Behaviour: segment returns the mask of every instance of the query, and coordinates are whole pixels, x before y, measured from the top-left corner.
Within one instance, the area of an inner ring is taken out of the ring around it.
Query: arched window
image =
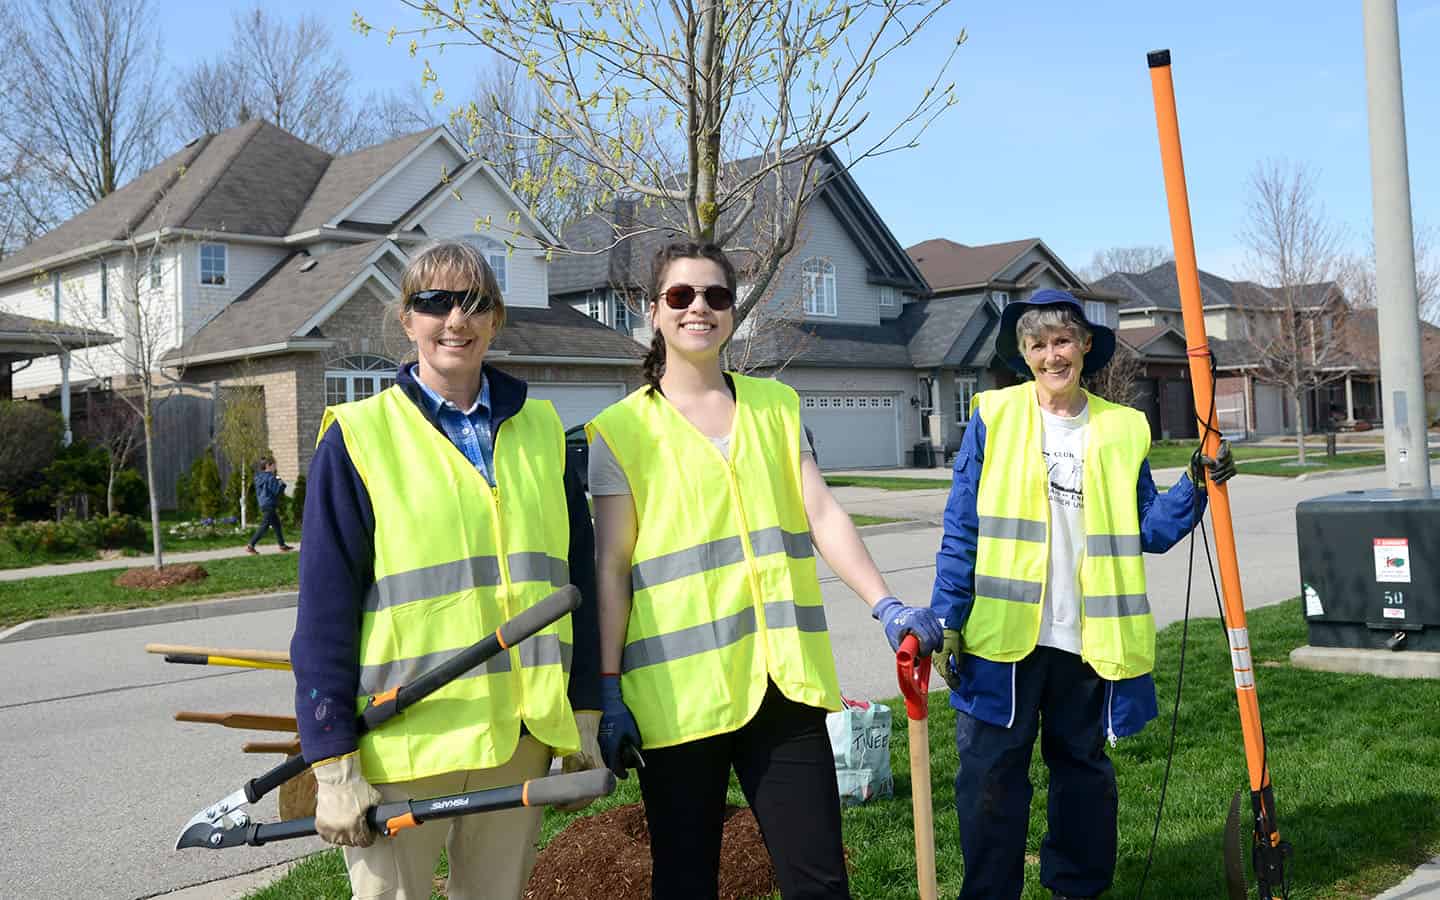
[[[394,385],[398,367],[396,363],[386,358],[374,355],[363,354],[346,357],[332,362],[327,368],[325,378],[326,406],[368,398]]]
[[[827,259],[812,256],[802,264],[801,273],[805,312],[809,315],[824,316],[838,316],[838,308],[835,268],[833,263]]]
[[[495,275],[502,295],[508,294],[508,257],[506,245],[484,236],[470,235],[464,239],[474,244],[480,249]]]

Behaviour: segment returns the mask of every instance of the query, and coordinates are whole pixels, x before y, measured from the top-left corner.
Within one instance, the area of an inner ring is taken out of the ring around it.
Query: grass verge
[[[292,589],[298,585],[298,554],[271,554],[254,557],[249,556],[205,561],[203,565],[210,577],[199,582],[153,591],[117,587],[113,581],[126,570],[118,569],[0,582],[0,628],[26,621],[61,615],[157,606],[175,602]]]
[[[1292,453],[1290,459],[1254,462],[1237,462],[1237,472],[1241,474],[1262,475],[1276,477],[1295,477],[1305,473],[1342,470],[1385,465],[1384,451],[1364,451],[1338,454],[1334,457],[1328,457],[1322,452],[1307,455],[1307,464],[1303,466],[1296,465]],[[1431,460],[1440,458],[1440,453],[1431,452]]]
[[[857,487],[878,488],[888,490],[919,490],[948,489],[952,483],[950,478],[918,478],[871,476],[840,476],[826,476],[826,483],[832,487]]]
[[[1359,900],[1394,885],[1440,849],[1440,683],[1309,672],[1288,666],[1289,651],[1307,641],[1297,600],[1251,613],[1249,621],[1282,835],[1296,847],[1289,870],[1292,900]],[[1220,849],[1223,822],[1231,794],[1247,782],[1228,648],[1216,619],[1192,622],[1173,771],[1147,894],[1152,897],[1209,898],[1225,896]],[[1177,624],[1159,634],[1157,668],[1163,718],[1111,750],[1120,785],[1119,862],[1113,896],[1134,896],[1145,861],[1165,762],[1181,630]],[[844,810],[845,842],[850,851],[852,894],[864,898],[911,898],[915,895],[908,745],[901,701],[891,700],[897,715],[892,750],[896,797]],[[941,896],[956,895],[962,870],[952,798],[957,757],[953,742],[954,715],[939,692],[931,696],[930,747]],[[254,900],[345,898],[350,894],[337,850],[307,859],[282,880],[250,897]],[[1044,900],[1050,896],[1038,883],[1038,851],[1045,829],[1046,775],[1037,750],[1030,774],[1036,786],[1028,840],[1025,899]],[[632,778],[588,812],[639,800]],[[546,842],[576,816],[549,812],[541,839]]]
[[[885,524],[903,521],[902,519],[891,517],[862,514],[851,514],[852,523],[857,527],[872,525]]]
[[[1147,459],[1152,469],[1187,467],[1198,442],[1193,440],[1173,441],[1154,441]],[[1277,457],[1294,456],[1296,450],[1277,447],[1254,447],[1232,444],[1232,451],[1237,461],[1261,459]],[[1316,449],[1323,453],[1323,444],[1320,444]]]

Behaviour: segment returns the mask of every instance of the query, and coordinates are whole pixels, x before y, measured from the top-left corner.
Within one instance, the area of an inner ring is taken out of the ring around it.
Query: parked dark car
[[[582,485],[588,492],[588,442],[585,430],[585,423],[568,429],[565,433],[567,464],[573,464],[576,468]]]

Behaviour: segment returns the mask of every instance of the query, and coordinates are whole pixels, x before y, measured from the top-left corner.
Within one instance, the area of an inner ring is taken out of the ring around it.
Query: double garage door
[[[900,443],[899,404],[896,396],[891,394],[854,392],[807,392],[801,391],[801,421],[811,432],[821,469],[870,468],[895,467],[902,464]]]

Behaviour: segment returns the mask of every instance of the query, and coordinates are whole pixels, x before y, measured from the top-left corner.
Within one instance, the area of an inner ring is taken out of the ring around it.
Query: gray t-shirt
[[[626,475],[601,435],[597,433],[590,445],[588,466],[589,492],[594,496],[628,495],[632,493]],[[707,437],[728,461],[731,435],[720,437]],[[800,457],[802,462],[806,456],[813,456],[813,450],[809,447],[808,438],[802,446]]]

